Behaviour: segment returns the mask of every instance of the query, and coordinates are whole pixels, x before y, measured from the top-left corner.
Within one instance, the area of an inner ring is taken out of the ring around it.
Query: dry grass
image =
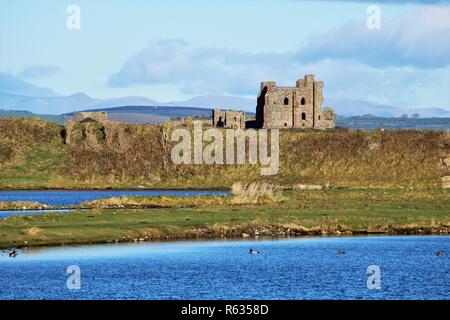
[[[138,188],[230,188],[236,182],[247,184],[255,182],[288,186],[306,185],[370,188],[412,188],[417,189],[442,188],[441,178],[450,175],[450,169],[443,164],[443,160],[450,155],[450,134],[445,132],[419,131],[400,131],[348,132],[344,131],[320,132],[280,131],[280,168],[277,175],[265,177],[260,175],[260,167],[256,165],[174,165],[170,157],[170,152],[176,143],[169,140],[174,126],[130,125],[113,123],[102,125],[95,123],[75,124],[70,130],[70,144],[64,144],[64,127],[52,123],[35,119],[0,120],[0,187],[19,188],[51,187],[56,188]],[[192,125],[187,121],[186,128],[192,130]]]
[[[107,183],[107,181],[121,182],[138,180],[142,183],[151,183],[159,179],[163,166],[164,149],[158,139],[160,132],[159,128],[155,126],[133,126],[117,123],[110,123],[103,126],[96,123],[83,123],[77,125],[72,131],[72,142],[69,148],[69,161],[66,168],[71,177],[78,179],[102,179]]]
[[[32,227],[27,229],[25,229],[24,232],[26,235],[32,236],[35,236],[41,233],[42,231],[42,229],[37,227]]]
[[[142,196],[134,196],[130,197],[124,196],[97,200],[83,203],[81,207],[88,208],[179,208],[183,207],[187,208],[194,207],[211,207],[224,206],[228,204],[228,198],[223,196],[201,196],[187,197],[165,196],[150,197]]]
[[[15,202],[0,202],[0,210],[32,210],[37,209],[35,210],[44,209],[48,209],[52,207],[50,206],[35,202],[17,201]]]
[[[231,191],[233,196],[232,203],[237,204],[254,204],[267,200],[278,201],[282,199],[281,193],[278,187],[274,185],[262,182],[254,182],[246,184],[238,182],[233,184]]]

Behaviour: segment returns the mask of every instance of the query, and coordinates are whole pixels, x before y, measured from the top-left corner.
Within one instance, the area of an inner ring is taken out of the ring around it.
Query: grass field
[[[159,209],[100,209],[80,210],[69,213],[49,213],[27,216],[13,216],[0,221],[0,247],[4,248],[16,246],[77,244],[149,240],[237,237],[304,235],[367,233],[448,233],[450,229],[450,192],[443,190],[416,191],[402,190],[331,190],[327,191],[299,191],[285,192],[279,197],[263,199],[257,203],[233,202],[233,197],[208,197],[204,203],[201,197],[184,201],[173,200],[170,207]],[[167,199],[153,198],[153,203],[161,202],[168,203]],[[192,208],[179,208],[182,203],[192,204]],[[137,199],[133,201],[142,203],[149,200]],[[127,198],[122,202],[129,202],[134,199]],[[119,204],[120,200],[109,202]]]

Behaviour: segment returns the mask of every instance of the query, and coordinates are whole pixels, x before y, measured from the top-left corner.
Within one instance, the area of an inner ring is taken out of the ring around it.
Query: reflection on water
[[[438,236],[383,237],[308,238],[268,241],[226,241],[117,244],[29,249],[21,251],[16,258],[10,258],[5,254],[0,255],[1,280],[0,299],[28,298],[33,299],[450,299],[450,237]],[[72,264],[81,268],[81,290],[68,290],[65,285],[67,279],[66,268]],[[372,265],[379,266],[381,271],[381,290],[367,289],[367,268]],[[248,254],[249,247],[257,249],[262,253],[256,255]],[[440,250],[444,252],[444,257],[435,253]],[[346,254],[338,254],[341,248]]]

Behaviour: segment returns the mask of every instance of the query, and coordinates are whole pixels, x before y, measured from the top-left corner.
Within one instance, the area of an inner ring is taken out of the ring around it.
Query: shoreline
[[[27,215],[20,214],[24,207],[31,210],[30,203],[16,203],[17,213],[0,220],[0,248],[52,245],[56,245],[158,241],[163,240],[222,239],[250,239],[258,237],[336,236],[345,235],[446,235],[450,234],[450,192],[442,190],[414,191],[400,190],[301,190],[286,192],[275,192],[266,186],[264,193],[248,195],[244,190],[232,196],[163,196],[159,197],[137,196],[102,199],[84,203],[70,212],[39,212]],[[35,208],[42,205],[32,203]],[[42,209],[55,209],[48,206]]]
[[[13,248],[21,249],[30,248],[44,248],[91,245],[110,244],[150,243],[188,241],[205,241],[209,240],[213,241],[222,240],[270,240],[285,239],[308,238],[326,238],[355,237],[368,236],[372,237],[381,236],[450,236],[450,227],[429,227],[407,228],[393,228],[390,230],[340,230],[334,229],[309,231],[291,230],[277,226],[268,226],[258,226],[258,228],[266,229],[266,231],[257,235],[249,233],[256,229],[253,225],[245,229],[235,230],[229,233],[218,232],[208,228],[203,228],[202,232],[194,234],[192,233],[187,234],[183,233],[156,237],[138,238],[129,237],[115,240],[100,240],[61,242],[52,242],[36,244],[19,244],[7,246],[0,245],[0,250],[7,250]]]
[[[246,241],[250,242],[269,241],[278,241],[300,239],[332,239],[330,238],[338,239],[353,238],[370,237],[374,238],[381,237],[450,237],[450,230],[449,233],[444,234],[440,233],[413,233],[409,234],[405,233],[381,233],[377,232],[359,233],[335,235],[336,234],[326,235],[320,235],[274,236],[262,236],[246,238],[242,237],[222,237],[204,238],[200,237],[196,238],[183,238],[161,239],[157,239],[145,241],[130,241],[114,242],[110,241],[104,242],[78,243],[72,243],[48,245],[34,245],[18,247],[10,247],[22,250],[44,249],[87,246],[104,245],[118,245],[141,244],[166,244],[184,242],[188,243],[207,242],[222,242]],[[7,250],[11,248],[4,248],[0,247],[0,251]]]

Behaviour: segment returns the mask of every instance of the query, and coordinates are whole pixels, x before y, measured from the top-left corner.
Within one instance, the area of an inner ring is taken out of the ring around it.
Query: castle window
[[[306,114],[303,112],[301,116],[302,118],[302,120],[306,120]]]
[[[286,96],[286,98],[284,98],[284,105],[288,105],[289,104],[289,100]]]
[[[319,114],[318,119],[319,120],[321,120],[321,116]]]
[[[305,99],[303,96],[301,100],[301,105],[305,105]]]

